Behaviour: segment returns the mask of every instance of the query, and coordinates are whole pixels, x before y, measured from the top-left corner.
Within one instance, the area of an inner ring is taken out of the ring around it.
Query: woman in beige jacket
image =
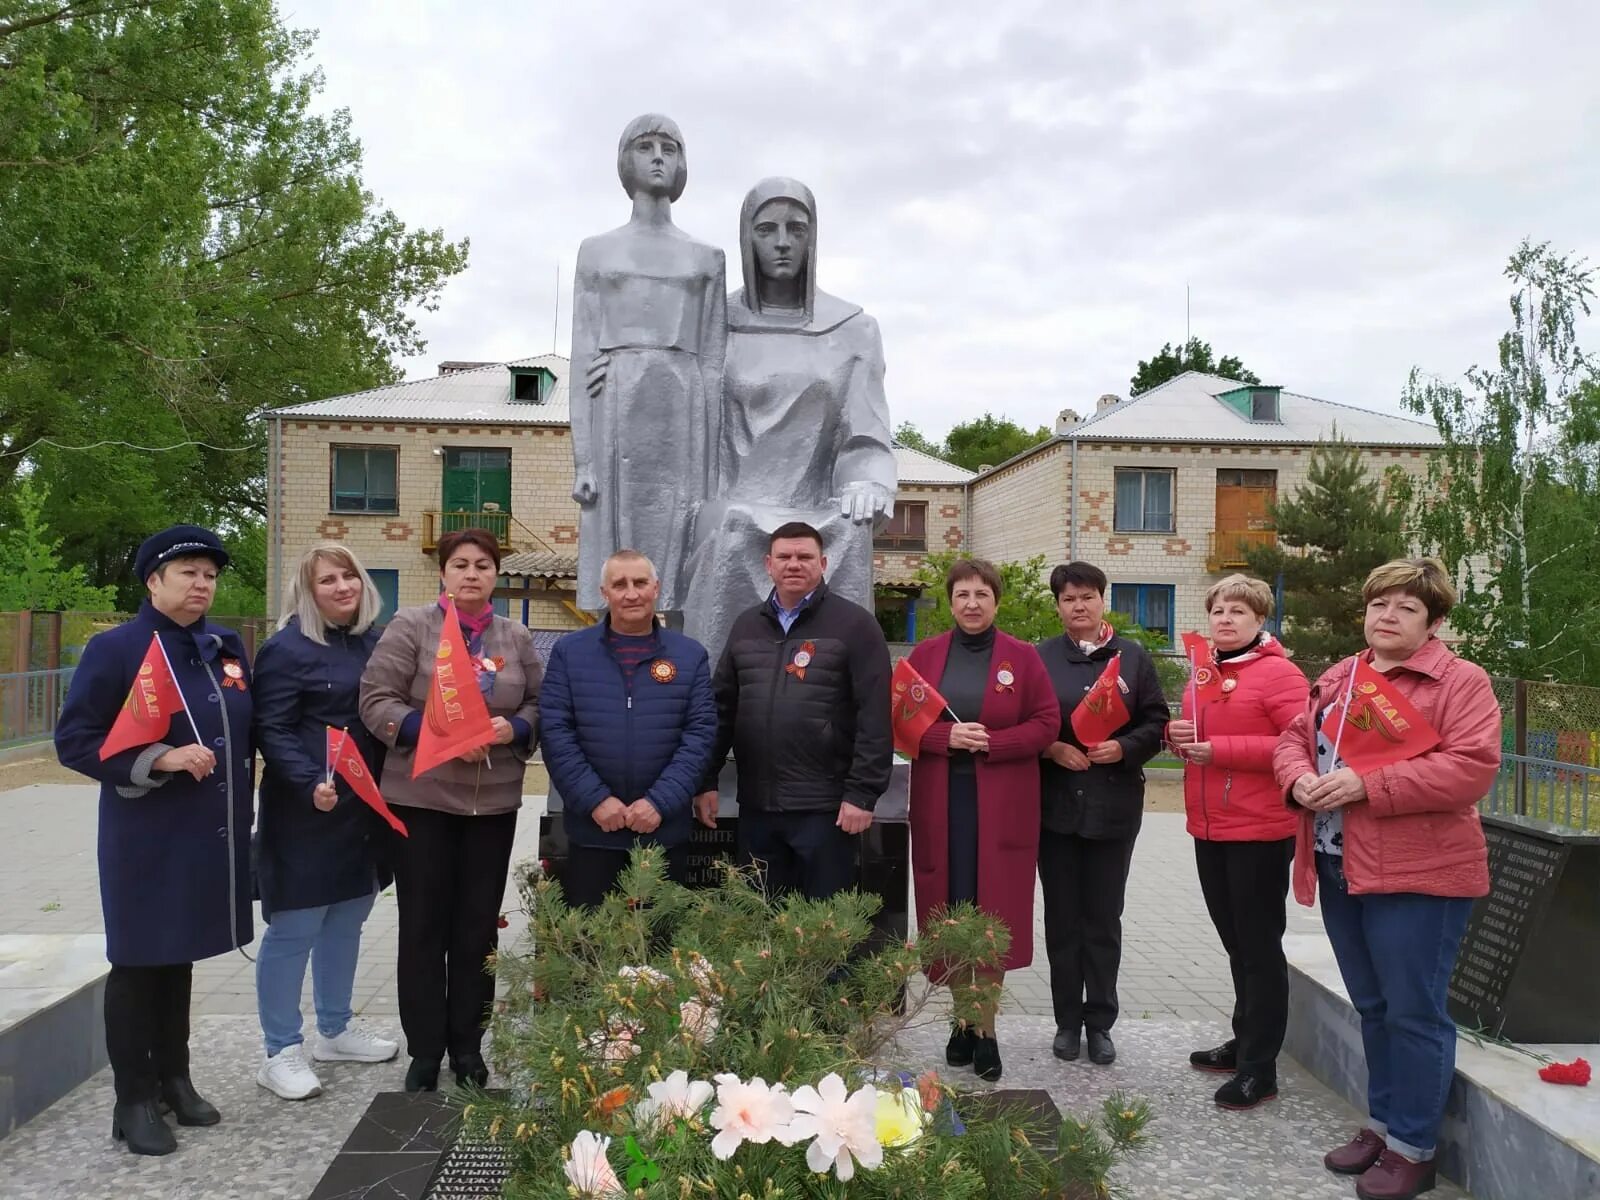
[[[484,1086],[489,1075],[480,1050],[495,983],[483,966],[495,947],[525,769],[537,743],[537,695],[543,671],[527,628],[493,613],[491,601],[502,555],[494,534],[478,528],[443,534],[438,550],[443,590],[453,596],[477,681],[493,721],[496,740],[412,778],[413,758],[444,619],[443,602],[398,611],[375,648],[361,681],[360,712],[365,727],[390,747],[381,779],[381,792],[409,827],[397,854],[396,877],[399,914],[398,986],[400,1015],[411,1058],[406,1091],[434,1090],[447,1051],[457,1082]]]

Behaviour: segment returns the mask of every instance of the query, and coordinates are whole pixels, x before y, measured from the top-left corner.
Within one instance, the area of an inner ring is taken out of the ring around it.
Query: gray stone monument
[[[796,519],[814,525],[823,535],[830,591],[872,610],[872,538],[875,525],[892,510],[897,482],[884,386],[884,357],[877,323],[860,308],[817,288],[817,207],[809,187],[789,178],[769,178],[755,185],[742,204],[739,231],[744,287],[729,298],[727,355],[722,392],[720,467],[716,495],[700,509],[685,631],[705,644],[715,662],[735,616],[766,597],[772,585],[763,565],[771,531]]]
[[[671,224],[671,203],[681,196],[687,176],[683,137],[673,120],[648,113],[627,125],[618,145],[618,174],[634,205],[631,219],[623,226],[583,241],[575,269],[572,348],[571,432],[575,464],[573,497],[580,506],[578,604],[591,612],[601,609],[600,572],[605,559],[622,546],[640,549],[656,562],[661,580],[661,609],[674,613],[684,607],[696,512],[717,485],[721,382],[726,344],[724,252],[694,239]]]

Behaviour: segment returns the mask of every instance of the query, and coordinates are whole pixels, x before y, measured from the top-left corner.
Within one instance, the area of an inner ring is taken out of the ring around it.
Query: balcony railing
[[[473,528],[481,528],[493,533],[499,542],[502,552],[512,551],[512,513],[498,511],[423,511],[422,550],[431,553],[437,549],[439,539],[443,534]]]
[[[1252,551],[1277,546],[1277,530],[1262,530],[1244,530],[1212,531],[1208,536],[1207,570],[1213,572],[1246,568],[1248,564],[1247,555]]]

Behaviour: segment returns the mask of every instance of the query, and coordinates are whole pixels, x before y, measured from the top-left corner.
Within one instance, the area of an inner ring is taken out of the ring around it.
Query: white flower
[[[648,1087],[649,1098],[640,1102],[635,1109],[639,1124],[665,1127],[675,1120],[692,1118],[702,1111],[716,1093],[712,1084],[704,1081],[690,1081],[686,1071],[680,1069],[669,1075],[665,1081],[651,1083]]]
[[[790,1128],[795,1109],[781,1084],[768,1086],[759,1076],[746,1083],[729,1073],[716,1075],[718,1106],[711,1112],[710,1125],[719,1131],[712,1141],[713,1154],[722,1161],[729,1159],[744,1141],[760,1144],[775,1140],[784,1145],[792,1145],[795,1140]]]
[[[840,1182],[846,1182],[853,1178],[856,1162],[868,1170],[882,1165],[883,1151],[877,1137],[877,1090],[868,1084],[847,1097],[846,1084],[837,1073],[830,1073],[821,1080],[816,1088],[801,1086],[793,1094],[793,1105],[797,1112],[790,1129],[796,1141],[809,1137],[813,1138],[806,1155],[807,1164],[814,1172],[825,1173],[831,1164]]]
[[[590,1052],[605,1062],[624,1062],[638,1055],[642,1048],[636,1040],[641,1031],[638,1025],[613,1018],[608,1024],[606,1029],[593,1032],[585,1041]]]
[[[702,1045],[708,1044],[716,1034],[720,1022],[720,1018],[716,1008],[702,1003],[696,1000],[684,1000],[680,1005],[680,1022],[682,1029],[689,1033],[696,1042]]]
[[[634,982],[642,981],[657,986],[664,985],[670,983],[669,977],[660,971],[647,965],[640,966],[625,966],[619,969],[618,974],[621,978]]]
[[[576,1135],[571,1145],[565,1171],[570,1183],[582,1197],[594,1199],[625,1196],[621,1183],[606,1157],[610,1140],[586,1130]]]
[[[716,973],[712,963],[697,952],[691,952],[688,967],[688,971],[696,986],[703,992],[713,992],[716,980]]]

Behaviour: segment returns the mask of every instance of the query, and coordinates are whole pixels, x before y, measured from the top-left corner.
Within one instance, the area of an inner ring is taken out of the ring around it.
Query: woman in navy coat
[[[259,649],[254,667],[256,735],[264,761],[256,844],[258,890],[267,927],[257,960],[258,1010],[266,1048],[256,1082],[286,1100],[302,1100],[321,1093],[321,1083],[305,1057],[300,1004],[307,962],[311,962],[318,1035],[310,1055],[317,1061],[383,1062],[397,1055],[398,1044],[351,1026],[351,1000],[363,926],[379,891],[391,881],[389,828],[338,776],[329,782],[327,728],[343,729],[376,780],[384,763],[384,747],[362,726],[357,712],[360,679],[380,633],[373,625],[382,606],[374,583],[348,548],[332,542],[315,545],[304,555],[290,583],[285,616],[278,632]]]
[[[189,1011],[193,962],[248,944],[253,937],[248,864],[253,762],[250,671],[239,634],[207,622],[219,571],[230,560],[215,533],[181,524],[145,540],[134,563],[150,594],[133,620],[91,639],[75,672],[56,730],[55,743],[61,764],[101,781],[97,858],[110,969],[104,999],[107,1046],[117,1094],[112,1133],[137,1154],[169,1154],[177,1144],[157,1105],[169,1107],[181,1126],[210,1125],[221,1119],[216,1109],[197,1094],[189,1078]],[[151,643],[158,636],[190,715],[174,717],[162,741],[98,758]]]

